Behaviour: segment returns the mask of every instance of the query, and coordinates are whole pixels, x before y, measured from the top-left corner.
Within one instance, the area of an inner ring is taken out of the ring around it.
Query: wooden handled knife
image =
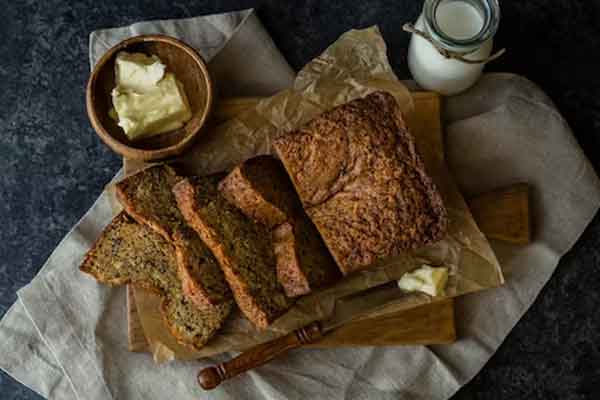
[[[394,281],[343,297],[336,301],[332,315],[325,320],[313,322],[282,337],[256,346],[242,353],[238,356],[226,362],[210,367],[201,370],[198,375],[198,381],[201,387],[206,390],[213,389],[226,380],[257,367],[265,364],[288,351],[316,341],[328,332],[337,328],[349,322],[359,320],[361,315],[365,315],[368,310],[370,313],[406,295],[397,286],[395,280]]]
[[[360,319],[356,310],[368,311],[371,316],[377,305],[383,307],[391,301],[403,296],[395,281],[336,300],[333,315],[328,320],[314,322],[275,340],[261,344],[241,354],[237,357],[227,362],[201,370],[198,376],[199,385],[207,390],[217,387],[220,383],[237,375],[264,364],[290,350],[317,341],[326,333],[349,322]],[[482,232],[489,238],[520,245],[528,244],[531,239],[529,204],[529,184],[519,183],[476,196],[468,199],[469,206]]]

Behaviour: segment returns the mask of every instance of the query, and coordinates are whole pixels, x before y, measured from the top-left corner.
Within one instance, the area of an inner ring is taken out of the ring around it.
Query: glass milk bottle
[[[409,24],[405,25],[404,29],[413,33],[408,52],[408,65],[414,79],[422,88],[446,95],[451,95],[464,91],[475,83],[481,75],[485,63],[502,55],[503,50],[490,57],[493,44],[493,37],[497,30],[500,18],[500,10],[497,0],[426,0],[422,13],[413,27]]]

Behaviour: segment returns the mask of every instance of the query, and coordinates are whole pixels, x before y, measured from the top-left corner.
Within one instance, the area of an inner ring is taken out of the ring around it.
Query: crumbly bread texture
[[[207,177],[185,179],[176,185],[173,190],[180,210],[187,221],[198,233],[211,250],[219,262],[239,307],[246,317],[259,328],[265,328],[290,307],[291,301],[286,297],[283,289],[277,280],[276,268],[268,228],[249,219],[220,195],[217,186],[223,175],[214,175]]]
[[[294,297],[307,294],[317,288],[332,284],[341,278],[341,274],[336,264],[322,240],[317,230],[307,216],[303,214],[299,215],[274,228],[272,232],[272,241],[277,264],[277,272],[278,280],[283,286],[288,297]]]
[[[124,213],[119,213],[105,229],[94,245],[89,251],[79,269],[93,276],[100,282],[111,285],[135,284],[159,293],[163,298],[161,309],[165,322],[171,332],[181,343],[200,349],[216,333],[232,310],[234,301],[230,300],[215,306],[207,305],[199,307],[192,303],[183,293],[181,283],[177,275],[177,265],[174,247],[161,236],[149,228],[133,220]]]
[[[127,213],[137,221],[150,227],[160,234],[167,240],[173,242],[173,233],[186,225],[178,209],[171,188],[182,179],[172,168],[166,165],[158,165],[143,170],[122,180],[116,184],[116,191],[117,197]]]
[[[160,165],[145,169],[119,182],[116,186],[117,196],[128,214],[138,222],[151,228],[175,245],[177,257],[179,275],[183,285],[184,292],[196,305],[210,304],[215,305],[232,299],[232,295],[216,259],[194,231],[186,223],[178,208],[172,189],[175,184],[183,179],[171,167],[164,165]]]
[[[219,184],[219,189],[222,195],[232,204],[239,208],[246,216],[271,228],[285,222],[301,207],[298,198],[281,162],[270,156],[259,156],[248,160],[234,168]]]
[[[215,305],[232,300],[233,296],[217,261],[209,249],[202,241],[196,232],[189,228],[179,230],[174,233],[174,242],[176,253],[178,268],[178,274],[182,284],[184,294],[198,306],[209,304]]]
[[[400,110],[393,96],[384,92],[375,92],[361,99],[354,100],[322,114],[299,129],[274,140],[274,148],[285,167],[298,193],[307,213],[315,224],[340,268],[345,274],[368,267],[378,259],[390,256],[440,240],[445,236],[447,227],[446,212],[440,195],[430,177],[426,174],[424,165],[416,150],[414,140],[408,131]]]
[[[302,205],[284,168],[280,161],[270,156],[260,156],[246,161],[234,169],[219,185],[219,189],[223,196],[250,218],[271,228],[273,247],[276,260],[278,278],[288,297],[294,297],[307,294],[312,290],[335,282],[341,275],[335,263],[316,229],[302,209]]]

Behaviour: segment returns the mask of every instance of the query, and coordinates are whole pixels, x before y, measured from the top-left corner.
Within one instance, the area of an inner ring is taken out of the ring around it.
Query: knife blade
[[[334,310],[330,317],[320,321],[322,332],[325,333],[335,329],[347,323],[356,321],[364,318],[370,313],[388,304],[405,296],[405,294],[398,287],[396,281],[392,281],[375,287],[339,298],[335,301]]]

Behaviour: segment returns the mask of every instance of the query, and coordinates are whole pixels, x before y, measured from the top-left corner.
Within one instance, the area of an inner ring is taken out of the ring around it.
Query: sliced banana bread
[[[222,194],[229,202],[237,207],[248,217],[272,228],[287,221],[301,206],[293,187],[280,161],[270,156],[259,156],[246,161],[232,170],[219,185],[219,189]]]
[[[283,286],[288,297],[294,297],[307,294],[314,289],[331,284],[341,278],[341,273],[321,238],[317,230],[307,216],[302,213],[275,227],[272,232],[272,240],[277,266],[277,273],[279,281]]]
[[[340,268],[345,273],[366,268],[378,259],[393,255],[440,240],[446,235],[447,219],[442,199],[431,179],[426,173],[424,165],[416,150],[414,140],[408,130],[394,97],[384,92],[377,92],[325,112],[299,129],[274,140],[274,148],[292,180],[307,213],[315,224]]]
[[[214,305],[229,301],[233,299],[232,294],[218,263],[209,249],[202,241],[196,232],[189,228],[177,230],[174,234],[174,242],[176,253],[178,268],[178,274],[182,284],[184,294],[197,305],[201,306],[206,303]]]
[[[333,283],[342,276],[316,229],[302,209],[302,205],[284,168],[280,161],[270,156],[260,156],[246,161],[234,169],[219,185],[219,190],[228,201],[236,206],[247,216],[272,228],[272,241],[276,259],[278,279],[284,288],[287,296],[292,297],[307,294],[313,289]]]
[[[182,179],[172,168],[166,165],[158,165],[143,170],[122,180],[116,184],[116,193],[118,199],[128,214],[137,221],[150,227],[160,234],[169,241],[173,242],[173,233],[178,229],[186,226],[185,222],[178,209],[171,190],[174,185]]]
[[[93,276],[100,282],[111,285],[136,284],[156,292],[163,296],[161,311],[168,327],[172,333],[181,343],[200,348],[216,333],[232,310],[233,300],[225,301],[216,306],[208,305],[199,308],[183,295],[181,282],[177,275],[177,265],[174,247],[150,228],[136,222],[124,213],[119,213],[105,229],[94,245],[89,251],[79,269]]]
[[[177,251],[178,270],[185,294],[195,303],[200,306],[205,303],[214,305],[232,299],[232,295],[216,259],[194,231],[188,226],[178,208],[172,189],[175,184],[183,179],[171,168],[165,165],[161,165],[148,168],[119,182],[116,186],[117,196],[128,214],[140,223],[148,226],[153,229],[176,247]]]
[[[270,241],[270,233],[265,226],[254,222],[249,219],[220,195],[217,186],[222,176],[215,175],[207,177],[183,179],[173,189],[180,210],[187,221],[198,233],[211,250],[219,262],[239,307],[248,319],[258,327],[265,328],[290,307],[291,301],[286,297],[283,289],[278,282],[274,257]]]

